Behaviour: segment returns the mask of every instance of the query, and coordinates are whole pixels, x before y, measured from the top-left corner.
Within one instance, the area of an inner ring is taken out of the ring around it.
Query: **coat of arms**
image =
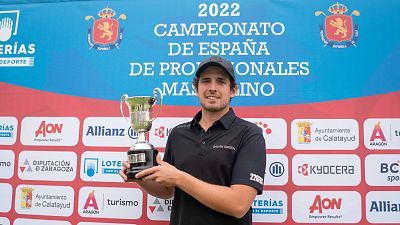
[[[352,45],[356,48],[356,43],[358,39],[358,25],[354,25],[352,16],[359,16],[360,12],[354,9],[350,15],[344,14],[349,10],[344,4],[336,3],[330,6],[328,10],[332,15],[327,15],[322,11],[316,11],[315,16],[325,15],[324,25],[320,25],[320,36],[322,41],[327,45],[334,48],[346,48]]]
[[[116,14],[114,10],[108,7],[106,7],[98,12],[99,19],[96,19],[92,16],[86,16],[85,19],[86,21],[91,19],[94,21],[93,26],[88,29],[88,42],[90,49],[95,48],[98,50],[109,50],[115,48],[113,47],[119,48],[123,35],[123,29],[119,23],[119,19],[126,20],[126,15],[121,13],[117,19],[114,18]]]

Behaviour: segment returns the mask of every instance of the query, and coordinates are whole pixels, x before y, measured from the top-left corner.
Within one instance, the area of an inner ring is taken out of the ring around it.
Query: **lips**
[[[214,100],[219,98],[216,96],[206,96],[207,99]]]

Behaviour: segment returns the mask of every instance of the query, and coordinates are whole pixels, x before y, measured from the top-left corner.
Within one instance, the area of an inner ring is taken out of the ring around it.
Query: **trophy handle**
[[[120,108],[121,114],[124,118],[127,122],[128,121],[125,116],[123,110],[122,106],[124,101],[125,103],[128,98],[128,96],[129,95],[125,94],[121,96],[120,104]]]
[[[153,92],[154,94],[154,98],[157,99],[157,92],[160,97],[160,101],[158,111],[155,117],[152,118],[151,121],[154,121],[158,116],[160,112],[163,102],[163,97],[162,92],[160,88],[154,88]]]

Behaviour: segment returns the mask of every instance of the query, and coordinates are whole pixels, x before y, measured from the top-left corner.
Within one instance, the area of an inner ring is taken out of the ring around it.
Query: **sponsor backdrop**
[[[400,111],[399,30],[392,24],[400,24],[400,2],[396,0],[374,1],[294,1],[259,0],[213,1],[156,0],[148,1],[0,1],[0,225],[49,224],[72,225],[167,224],[173,199],[159,199],[146,194],[135,184],[124,184],[118,175],[128,147],[136,141],[137,134],[119,112],[121,95],[153,95],[153,88],[161,88],[164,104],[148,135],[149,140],[163,153],[166,140],[173,126],[190,119],[199,109],[195,93],[191,84],[194,72],[202,59],[215,55],[226,57],[234,63],[240,90],[232,102],[237,114],[261,127],[266,141],[267,162],[262,195],[257,196],[252,205],[254,224],[337,224],[400,224]]]

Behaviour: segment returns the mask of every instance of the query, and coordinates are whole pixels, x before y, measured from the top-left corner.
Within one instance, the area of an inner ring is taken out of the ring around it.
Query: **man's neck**
[[[212,112],[202,109],[202,117],[199,123],[204,130],[206,131],[217,121],[229,111],[229,107],[228,109],[222,111],[216,112]]]

